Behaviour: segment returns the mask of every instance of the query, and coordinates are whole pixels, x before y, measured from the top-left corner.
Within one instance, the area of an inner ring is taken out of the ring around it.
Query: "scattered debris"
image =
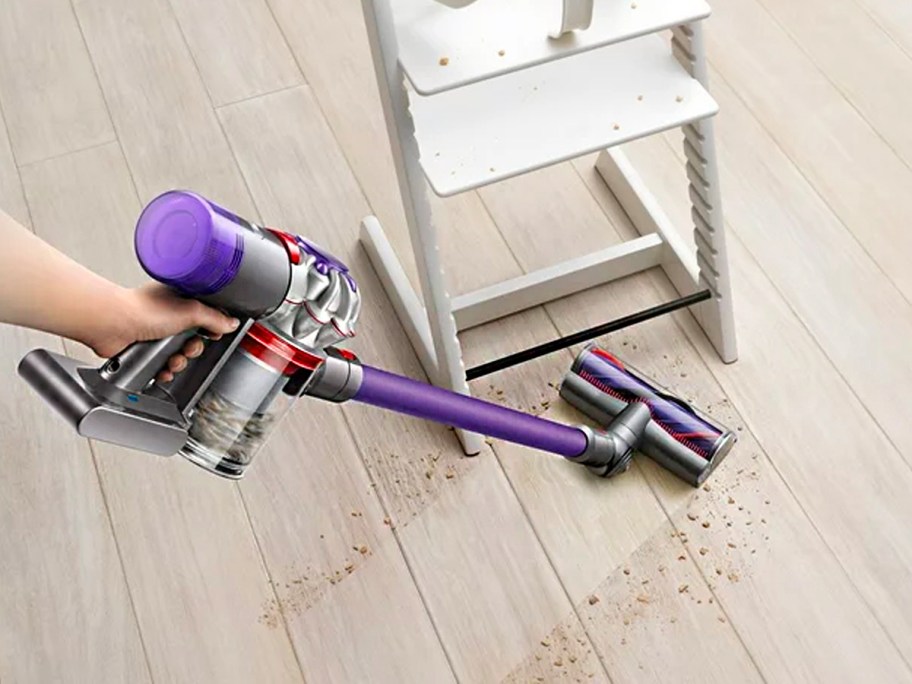
[[[709,551],[710,550],[706,547],[700,547],[699,551],[700,555],[705,556]]]
[[[600,600],[598,596],[596,595],[593,595],[589,596],[588,601],[589,605],[593,605],[598,604]]]
[[[683,584],[678,587],[678,593],[684,593],[688,592],[689,586],[688,584]]]
[[[439,65],[442,66],[447,66],[449,63],[449,58],[447,57],[441,57],[439,61]]]

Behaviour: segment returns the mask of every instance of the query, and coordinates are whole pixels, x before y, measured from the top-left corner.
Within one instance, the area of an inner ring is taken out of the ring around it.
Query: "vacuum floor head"
[[[592,344],[580,353],[563,381],[560,391],[561,397],[601,425],[606,426],[630,405],[636,403],[644,404],[650,412],[650,420],[638,449],[673,473],[695,486],[701,485],[728,453],[736,440],[736,435],[730,430],[713,422],[684,401],[665,392],[609,353]]]

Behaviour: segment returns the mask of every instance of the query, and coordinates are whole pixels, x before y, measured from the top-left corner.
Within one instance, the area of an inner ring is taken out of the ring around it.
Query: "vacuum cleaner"
[[[42,349],[31,350],[17,368],[21,377],[81,435],[159,455],[180,454],[210,472],[232,479],[240,478],[297,398],[306,397],[337,403],[353,401],[444,424],[556,454],[605,478],[627,470],[637,449],[694,486],[701,484],[730,450],[736,435],[664,391],[605,351],[590,345],[579,355],[561,384],[560,395],[603,428],[566,425],[430,385],[362,363],[352,352],[338,345],[352,337],[361,307],[361,292],[348,267],[321,247],[301,236],[251,223],[193,192],[169,191],[153,200],[142,212],[135,230],[135,253],[147,275],[179,292],[237,317],[242,323],[235,332],[207,342],[203,353],[166,384],[155,379],[169,358],[202,331],[190,330],[166,339],[135,343],[97,367]]]

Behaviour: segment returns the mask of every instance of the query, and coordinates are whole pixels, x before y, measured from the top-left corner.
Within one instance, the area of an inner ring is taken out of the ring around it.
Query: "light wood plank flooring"
[[[905,4],[880,0],[717,0],[708,31],[732,269],[741,359],[722,365],[689,314],[677,314],[604,338],[603,345],[739,431],[739,445],[705,489],[692,490],[643,458],[623,477],[607,482],[531,450],[495,441],[477,458],[465,459],[447,429],[365,408],[301,402],[244,482],[228,484],[178,459],[160,459],[77,438],[15,376],[16,361],[36,345],[91,358],[88,349],[45,335],[0,326],[0,682],[657,682],[912,681],[912,320],[912,139],[908,123],[912,69],[912,15]],[[367,213],[379,216],[416,281],[358,0],[5,0],[0,3],[0,207],[77,260],[126,285],[143,281],[132,254],[132,226],[143,203],[170,187],[190,187],[249,217],[308,235],[348,261],[363,287],[365,306],[356,349],[369,362],[421,378],[421,369],[357,240],[358,222]],[[464,292],[628,238],[633,228],[587,157],[452,199],[433,199],[452,293]],[[673,295],[661,272],[648,272],[463,333],[467,366],[655,303]],[[476,395],[559,420],[581,420],[553,391],[573,357],[564,351],[473,383]],[[689,225],[679,131],[628,146],[628,153],[680,226]]]

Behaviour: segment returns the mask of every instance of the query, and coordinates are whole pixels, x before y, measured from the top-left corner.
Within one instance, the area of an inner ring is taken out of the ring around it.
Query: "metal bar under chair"
[[[471,381],[548,354],[651,319],[709,299],[713,295],[708,289],[628,315],[603,324],[580,331],[482,364],[466,370],[466,381]]]

